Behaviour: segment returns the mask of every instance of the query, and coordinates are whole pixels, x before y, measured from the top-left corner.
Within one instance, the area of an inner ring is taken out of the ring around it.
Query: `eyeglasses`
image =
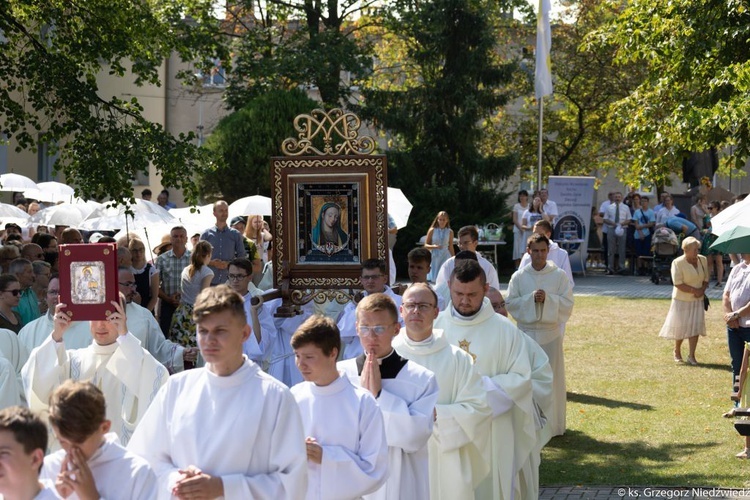
[[[239,281],[248,277],[248,274],[228,274],[228,279],[232,281]]]
[[[417,311],[417,310],[421,312],[426,312],[430,310],[435,308],[435,305],[428,303],[403,303],[402,305],[405,310],[410,313]]]
[[[127,281],[129,282],[119,282],[119,285],[124,287],[131,288],[135,288],[136,286],[136,282],[132,281]]]
[[[372,335],[381,336],[387,331],[388,326],[381,325],[371,326],[365,326],[361,325],[356,328],[359,334],[365,337]]]
[[[363,281],[374,280],[381,278],[385,275],[381,274],[377,274],[375,275],[365,275],[361,276],[361,280]]]
[[[14,289],[12,290],[3,290],[3,292],[11,293],[14,296],[18,296],[21,294],[21,290],[19,289]]]

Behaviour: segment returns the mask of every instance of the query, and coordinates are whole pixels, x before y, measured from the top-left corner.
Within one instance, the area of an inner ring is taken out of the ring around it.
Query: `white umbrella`
[[[63,201],[70,201],[74,195],[74,189],[66,184],[54,181],[37,183],[37,189],[28,189],[24,191],[24,197],[44,201],[50,201],[54,202]]]
[[[31,217],[30,222],[34,224],[49,226],[53,226],[57,225],[62,226],[78,227],[81,222],[85,219],[86,215],[82,213],[76,205],[66,204],[58,204],[41,210]]]
[[[712,234],[719,236],[739,225],[747,225],[747,221],[750,220],[750,197],[746,197],[745,199],[728,207],[711,219]]]
[[[22,219],[25,221],[29,219],[29,215],[25,212],[17,207],[10,204],[0,203],[0,217],[4,223],[7,218]]]
[[[237,216],[258,215],[272,215],[272,199],[267,197],[258,195],[254,195],[238,199],[238,200],[229,205],[229,220]]]
[[[387,212],[395,221],[397,228],[401,228],[406,226],[413,206],[402,192],[401,189],[388,187],[387,190]]]
[[[8,173],[0,175],[0,191],[22,192],[28,189],[38,189],[37,184],[31,179],[25,176],[13,173]]]
[[[164,223],[176,225],[180,221],[165,209],[153,202],[137,199],[135,204],[130,205],[130,214],[126,214],[126,206],[123,204],[111,207],[104,207],[94,210],[78,227],[85,230],[97,230],[134,229],[155,224]]]
[[[198,207],[194,207],[195,211],[191,213],[191,207],[171,209],[169,213],[177,217],[188,230],[189,235],[201,232],[206,229],[215,225],[216,220],[213,214],[213,203]]]

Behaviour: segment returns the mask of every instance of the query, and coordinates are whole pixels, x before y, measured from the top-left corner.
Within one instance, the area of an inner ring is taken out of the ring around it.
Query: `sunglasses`
[[[12,294],[14,296],[18,296],[21,294],[21,290],[19,289],[16,289],[12,290],[3,290],[3,292],[7,292]]]

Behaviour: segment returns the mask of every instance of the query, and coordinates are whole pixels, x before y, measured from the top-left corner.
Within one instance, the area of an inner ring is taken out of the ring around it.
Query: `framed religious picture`
[[[298,289],[319,288],[360,288],[359,278],[362,261],[372,258],[387,260],[387,215],[385,209],[385,156],[372,155],[366,158],[337,157],[335,165],[320,165],[314,160],[275,158],[273,162],[273,172],[284,188],[275,193],[274,202],[281,208],[274,211],[274,229],[278,236],[274,240],[274,270],[278,281],[288,279],[289,287]]]
[[[105,320],[114,310],[111,301],[119,301],[119,295],[117,263],[117,249],[115,243],[98,243],[94,244],[74,244],[60,245],[59,254],[60,303],[66,304],[64,311],[72,320]]]

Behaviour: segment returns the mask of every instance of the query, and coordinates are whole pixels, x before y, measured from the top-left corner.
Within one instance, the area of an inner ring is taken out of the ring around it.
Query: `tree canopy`
[[[193,134],[173,136],[161,126],[143,119],[143,105],[134,97],[128,100],[102,94],[96,78],[102,71],[123,78],[132,78],[135,83],[160,85],[159,68],[176,51],[185,61],[199,61],[218,50],[218,24],[212,16],[212,2],[208,0],[164,0],[157,2],[134,2],[126,0],[4,0],[0,3],[0,111],[2,132],[17,142],[19,149],[34,149],[42,141],[60,154],[55,169],[63,170],[68,181],[77,186],[80,194],[87,197],[120,199],[132,197],[132,179],[137,172],[146,172],[152,165],[161,176],[163,186],[181,189],[188,201],[196,201],[198,192],[192,176],[184,173],[205,171],[209,166],[208,157],[195,146]]]
[[[203,175],[200,180],[201,189],[204,196],[221,194],[222,198],[230,202],[242,197],[256,194],[271,196],[270,169],[270,157],[281,155],[280,147],[284,139],[294,136],[293,120],[299,114],[308,113],[320,105],[310,99],[299,89],[287,90],[271,90],[252,100],[243,108],[229,115],[221,120],[205,144],[206,148],[214,153],[218,160],[218,168]]]
[[[589,47],[612,47],[615,63],[642,66],[645,78],[630,94],[617,102],[612,109],[612,127],[621,131],[630,142],[635,156],[629,178],[643,178],[662,185],[670,174],[679,170],[683,156],[690,151],[701,151],[714,147],[732,146],[736,164],[741,165],[750,155],[750,129],[747,118],[750,112],[750,12],[745,0],[632,0],[618,17],[590,35]]]

